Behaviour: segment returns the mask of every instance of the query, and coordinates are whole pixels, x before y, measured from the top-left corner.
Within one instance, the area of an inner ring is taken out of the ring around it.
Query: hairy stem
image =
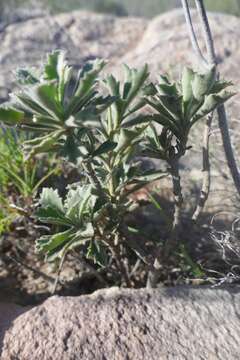
[[[203,167],[202,171],[203,175],[202,186],[197,206],[194,213],[192,217],[192,219],[195,223],[197,221],[204,207],[209,195],[210,190],[211,178],[211,169],[209,155],[209,141],[211,130],[211,126],[213,118],[213,114],[210,114],[207,118],[205,126],[204,133],[202,152],[202,161]]]

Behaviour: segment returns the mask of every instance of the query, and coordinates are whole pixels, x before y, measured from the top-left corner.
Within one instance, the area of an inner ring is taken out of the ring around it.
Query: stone
[[[0,355],[1,353],[2,343],[4,335],[7,330],[11,325],[14,319],[23,314],[27,309],[28,311],[29,307],[22,307],[15,304],[14,303],[0,302]]]
[[[239,340],[240,334],[240,297],[239,288],[222,288],[194,287],[176,287],[170,288],[150,290],[144,289],[136,290],[112,288],[98,291],[91,295],[76,297],[65,297],[53,296],[43,303],[20,316],[16,319],[11,327],[5,334],[1,360],[81,360],[137,360],[141,359],[152,360],[201,360],[235,360],[239,358],[240,346]]]
[[[39,66],[45,58],[47,52],[57,49],[62,49],[67,51],[69,58],[76,67],[80,66],[87,60],[98,57],[111,60],[117,59],[126,54],[129,49],[132,49],[141,37],[147,25],[147,20],[139,18],[119,18],[110,15],[96,14],[85,11],[75,11],[75,12],[51,16],[40,16],[33,19],[27,19],[26,21],[16,22],[5,27],[0,33],[0,39],[2,46],[2,50],[0,56],[0,64],[1,68],[0,77],[0,97],[3,99],[7,98],[8,91],[14,87],[13,72],[17,67],[32,66]]]

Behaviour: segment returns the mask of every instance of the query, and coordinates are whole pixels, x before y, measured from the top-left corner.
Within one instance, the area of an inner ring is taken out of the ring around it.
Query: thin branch
[[[60,262],[56,276],[51,292],[52,295],[54,295],[57,289],[58,284],[60,279],[60,276],[64,263],[67,251],[64,251],[63,255]]]
[[[234,182],[235,187],[239,195],[240,195],[240,175],[238,167],[236,161],[231,142],[230,134],[228,125],[228,121],[226,113],[225,106],[224,105],[220,105],[217,110],[218,116],[218,120],[219,126],[221,133],[223,144],[225,154],[228,166]]]
[[[209,155],[209,141],[211,130],[211,126],[213,118],[213,114],[210,114],[207,118],[205,126],[202,151],[203,161],[202,159],[203,167],[202,171],[203,175],[202,186],[198,204],[194,213],[192,217],[192,219],[195,223],[197,221],[204,207],[209,195],[210,190],[211,176],[211,171]]]
[[[239,171],[233,150],[229,130],[227,117],[224,105],[220,105],[217,110],[219,127],[220,128],[223,145],[224,150],[230,172],[236,189],[240,196],[240,175]],[[215,54],[214,44],[207,16],[203,0],[195,0],[199,15],[202,25],[206,46],[208,54],[209,62],[217,66],[217,62]]]
[[[119,239],[119,235],[117,232],[114,237],[114,241],[112,244],[112,241],[109,243],[112,254],[115,259],[117,266],[119,270],[125,281],[127,287],[131,288],[132,286],[132,284],[127,270],[124,263],[123,259],[121,255]]]
[[[214,43],[208,19],[203,0],[195,0],[195,1],[199,16],[202,26],[203,34],[205,41],[206,48],[208,57],[208,63],[213,65],[217,65],[216,57],[215,52]]]
[[[189,35],[191,42],[193,48],[199,60],[202,64],[204,67],[208,66],[208,62],[207,61],[203,55],[199,45],[198,42],[197,38],[193,25],[191,15],[189,8],[188,1],[186,0],[182,0],[182,5],[186,22],[188,29]]]

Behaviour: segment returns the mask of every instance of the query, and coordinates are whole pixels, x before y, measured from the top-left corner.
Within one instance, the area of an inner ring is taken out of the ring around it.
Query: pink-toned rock
[[[1,360],[149,360],[184,360],[235,360],[239,358],[240,348],[240,293],[235,289],[183,288],[175,288],[150,290],[123,290],[116,288],[99,291],[90,296],[72,297],[62,297],[54,296],[41,305],[27,312],[16,319],[11,328],[5,334]]]
[[[0,352],[1,354],[2,343],[5,332],[9,329],[11,325],[14,320],[15,319],[29,309],[29,307],[21,307],[12,303],[0,303]]]

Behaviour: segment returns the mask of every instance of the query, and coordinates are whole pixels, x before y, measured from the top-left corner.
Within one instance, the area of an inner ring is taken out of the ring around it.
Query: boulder
[[[15,304],[14,303],[0,302],[0,355],[1,353],[2,343],[4,335],[7,330],[11,325],[15,318],[16,318],[22,314],[27,310],[30,308],[28,307],[22,307]]]
[[[75,11],[75,12],[51,16],[45,15],[8,25],[0,33],[0,40],[2,47],[0,58],[0,97],[3,99],[7,97],[8,90],[12,89],[14,85],[12,72],[18,67],[31,66],[38,66],[45,59],[46,53],[56,49],[62,49],[67,51],[69,58],[76,67],[81,66],[86,60],[93,59],[98,57],[113,60],[123,56],[138,43],[147,25],[147,20],[139,18],[119,18],[115,16],[91,13],[86,11]]]
[[[144,289],[134,290],[113,288],[98,291],[91,295],[76,297],[65,297],[53,296],[43,303],[20,316],[15,320],[12,326],[5,334],[1,360],[7,360],[107,360],[137,360],[141,359],[152,360],[178,359],[205,360],[235,360],[239,358],[240,348],[240,296],[239,289],[235,288],[216,289],[208,288],[175,287],[162,289],[148,290]]]

